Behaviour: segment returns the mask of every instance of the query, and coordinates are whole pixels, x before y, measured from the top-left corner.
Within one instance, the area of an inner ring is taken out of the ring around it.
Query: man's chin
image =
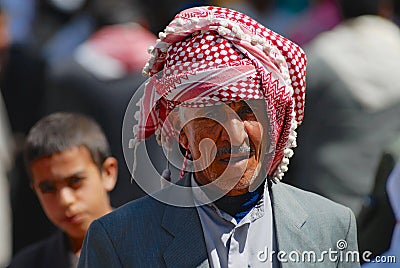
[[[215,188],[216,188],[220,191],[226,193],[226,195],[238,195],[247,193],[250,186],[252,182],[252,180],[247,178],[228,178],[224,179],[220,178],[218,181],[214,181],[213,183]]]

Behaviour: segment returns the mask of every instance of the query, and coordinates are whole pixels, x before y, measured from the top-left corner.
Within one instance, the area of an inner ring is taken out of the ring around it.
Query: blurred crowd
[[[145,80],[141,71],[148,58],[147,48],[155,42],[159,33],[178,11],[192,6],[213,5],[228,7],[243,12],[273,30],[301,45],[308,55],[306,107],[303,126],[299,130],[299,145],[284,181],[304,189],[313,191],[351,208],[357,217],[360,251],[369,250],[376,256],[388,250],[396,221],[386,190],[386,181],[400,157],[400,84],[397,79],[400,74],[400,0],[359,1],[339,0],[234,0],[205,1],[150,0],[0,0],[0,114],[0,267],[5,266],[14,254],[28,245],[50,235],[55,229],[42,210],[36,196],[30,187],[21,152],[25,137],[34,123],[44,116],[57,111],[77,112],[92,116],[103,129],[110,143],[112,153],[118,160],[118,182],[110,197],[112,206],[116,207],[145,194],[133,181],[124,159],[121,141],[122,127],[126,107],[135,91]],[[154,141],[148,145],[155,156],[154,164],[161,173],[165,164],[161,150]]]

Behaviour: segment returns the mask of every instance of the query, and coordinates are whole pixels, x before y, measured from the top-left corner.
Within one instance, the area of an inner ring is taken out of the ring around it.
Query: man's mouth
[[[243,162],[248,160],[250,158],[255,155],[255,151],[254,148],[248,145],[242,144],[244,145],[238,146],[225,146],[219,149],[216,154],[216,160],[217,158],[220,163],[231,166],[244,164]]]

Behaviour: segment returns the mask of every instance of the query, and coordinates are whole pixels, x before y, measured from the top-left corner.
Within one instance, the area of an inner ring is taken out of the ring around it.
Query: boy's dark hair
[[[37,122],[30,130],[27,137],[24,149],[24,156],[25,164],[29,172],[31,167],[32,162],[40,158],[70,149],[75,146],[85,146],[89,151],[94,162],[101,171],[103,163],[107,157],[111,156],[109,145],[104,133],[99,125],[91,118],[82,114],[74,113],[59,112],[48,115]]]

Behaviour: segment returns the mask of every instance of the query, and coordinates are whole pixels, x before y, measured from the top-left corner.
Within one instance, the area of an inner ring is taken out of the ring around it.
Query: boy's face
[[[57,226],[68,234],[70,238],[77,239],[83,238],[91,222],[96,219],[104,215],[112,210],[109,201],[108,192],[114,188],[117,176],[117,162],[115,158],[109,157],[104,161],[101,172],[93,161],[89,151],[86,147],[80,146],[69,149],[34,161],[31,166],[31,171],[33,179],[33,187],[48,218]]]

